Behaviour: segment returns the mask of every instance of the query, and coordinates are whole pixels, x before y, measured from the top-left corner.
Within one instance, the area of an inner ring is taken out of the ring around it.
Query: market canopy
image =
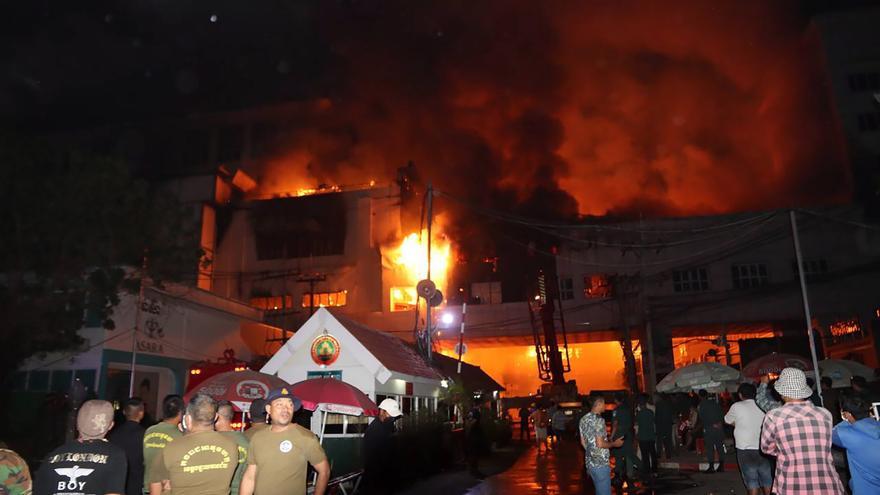
[[[872,381],[876,380],[873,369],[863,364],[851,360],[837,359],[826,359],[818,362],[821,377],[829,377],[832,381],[832,388],[848,387],[853,376],[861,376],[868,381]]]
[[[317,409],[329,412],[357,416],[361,415],[370,416],[378,416],[379,410],[376,404],[365,394],[354,386],[334,378],[313,378],[293,384],[290,388],[294,396],[301,400],[303,406],[306,410],[313,411]]]
[[[809,358],[792,354],[774,352],[755,359],[748,363],[743,369],[743,376],[755,381],[759,380],[762,376],[770,374],[779,374],[782,369],[790,367],[808,371],[813,370],[813,366]]]
[[[667,375],[658,383],[656,388],[658,392],[669,393],[704,389],[710,392],[719,392],[736,384],[741,379],[741,373],[736,369],[714,362],[700,362],[677,368]]]
[[[240,371],[230,371],[218,374],[204,381],[187,393],[184,398],[187,403],[195,395],[199,393],[207,394],[216,400],[226,400],[232,403],[235,409],[240,412],[248,412],[253,400],[267,397],[270,390],[279,387],[288,386],[287,382],[275,376],[251,370],[244,370]]]

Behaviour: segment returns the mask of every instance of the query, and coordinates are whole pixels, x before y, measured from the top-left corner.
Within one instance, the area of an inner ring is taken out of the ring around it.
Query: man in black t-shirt
[[[145,413],[143,401],[139,398],[133,397],[127,400],[122,408],[126,421],[112,430],[108,436],[108,440],[113,444],[119,447],[125,452],[128,463],[128,470],[126,486],[126,495],[142,495],[144,479],[144,463],[143,448],[145,429],[141,424]]]
[[[104,495],[125,493],[127,463],[124,451],[103,439],[113,424],[113,407],[109,402],[100,400],[89,400],[81,406],[77,418],[78,439],[70,441],[52,451],[45,459],[36,475],[33,493],[40,495]]]
[[[402,415],[398,403],[393,399],[387,398],[379,406],[379,417],[370,423],[365,432],[363,444],[364,472],[361,488],[362,492],[368,495],[390,493],[394,491],[396,479],[394,468],[397,462],[393,435],[395,430],[394,421]]]

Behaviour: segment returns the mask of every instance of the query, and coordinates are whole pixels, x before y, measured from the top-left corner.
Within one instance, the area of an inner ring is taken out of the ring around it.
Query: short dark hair
[[[645,406],[648,402],[648,396],[645,394],[639,394],[637,399],[640,406]]]
[[[851,384],[859,386],[861,388],[866,388],[867,386],[867,381],[864,376],[854,375],[851,379]]]
[[[707,398],[708,396],[708,392],[704,389],[700,389],[698,392],[698,396],[701,398]]]
[[[221,417],[230,421],[234,418],[234,411],[232,403],[227,400],[220,400],[217,405],[217,413]]]
[[[175,418],[183,412],[185,407],[183,399],[178,395],[173,394],[171,395],[167,395],[163,400],[162,410],[163,414],[163,419],[167,420],[168,419]]]
[[[265,400],[261,398],[256,398],[258,399],[254,399],[249,409],[249,414],[250,414],[252,423],[265,423],[266,419],[266,404]]]
[[[144,411],[144,404],[143,400],[138,397],[132,397],[123,402],[122,412],[126,419],[128,419],[132,417],[138,413]]]
[[[742,383],[738,388],[738,392],[743,398],[747,400],[756,398],[756,388],[754,384],[750,383]]]
[[[868,417],[870,414],[871,405],[866,398],[859,394],[849,394],[841,397],[841,409],[842,411],[851,413],[855,419],[859,420]]]
[[[588,411],[591,411],[592,409],[599,400],[605,401],[605,397],[599,394],[591,395],[586,397],[585,402],[586,407]]]
[[[822,376],[821,380],[820,381],[823,387],[828,389],[832,388],[833,382],[831,378],[827,376]]]
[[[186,413],[190,416],[194,422],[204,426],[213,424],[218,411],[218,406],[217,401],[207,394],[199,393],[192,397],[186,409]]]

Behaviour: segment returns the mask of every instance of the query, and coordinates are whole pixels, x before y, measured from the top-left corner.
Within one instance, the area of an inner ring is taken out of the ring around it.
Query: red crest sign
[[[340,345],[338,340],[334,337],[328,334],[322,334],[314,339],[311,346],[311,357],[316,364],[323,365],[330,365],[338,359],[340,352]]]

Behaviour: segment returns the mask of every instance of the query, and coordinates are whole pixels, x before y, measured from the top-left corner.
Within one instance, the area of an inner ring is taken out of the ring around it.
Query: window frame
[[[760,288],[769,285],[770,281],[770,275],[767,263],[761,262],[748,262],[746,263],[735,263],[731,264],[731,282],[734,289],[741,290],[748,290]]]
[[[711,287],[708,267],[696,267],[677,270],[672,270],[672,280],[673,292],[681,294],[708,292]],[[681,277],[685,274],[688,275],[686,280]],[[699,287],[692,287],[693,284],[699,284]],[[695,277],[690,277],[694,274],[698,275]]]

